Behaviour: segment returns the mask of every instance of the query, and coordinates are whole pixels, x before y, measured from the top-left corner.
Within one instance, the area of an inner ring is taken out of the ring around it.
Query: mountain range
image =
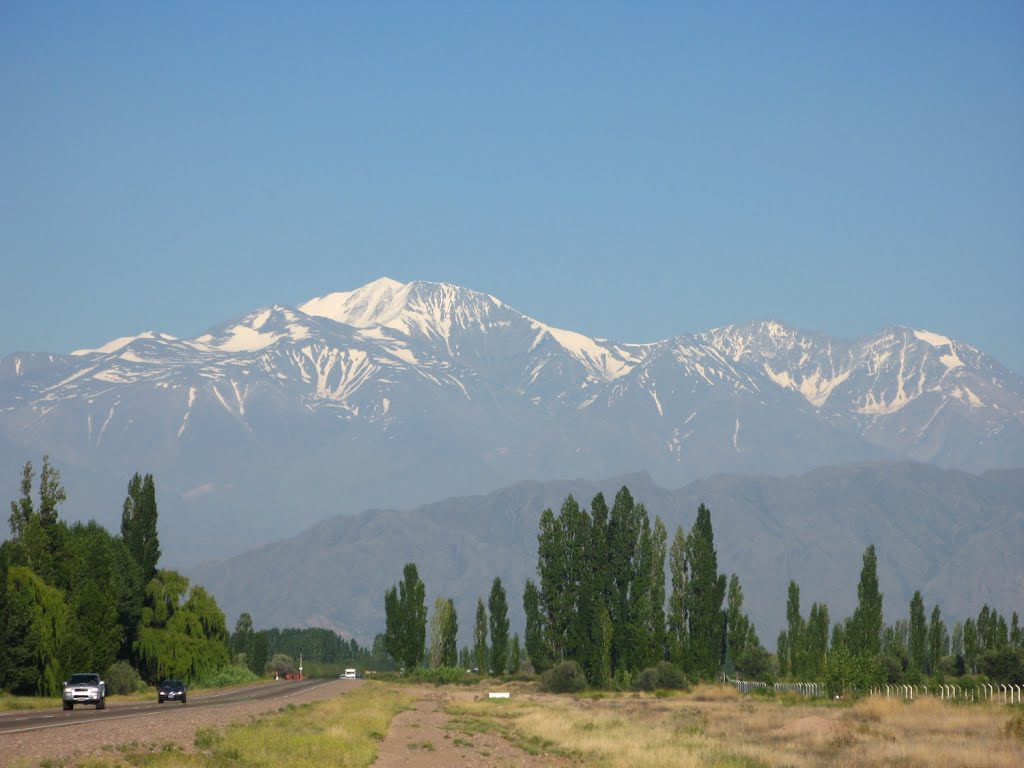
[[[802,615],[807,616],[812,602],[827,603],[833,623],[853,614],[864,549],[875,544],[885,619],[907,618],[912,592],[920,589],[929,613],[937,602],[948,624],[976,615],[985,602],[1006,614],[1024,611],[1024,568],[1019,555],[1024,533],[1024,469],[972,474],[911,462],[883,462],[823,468],[784,478],[721,475],[699,480],[673,491],[657,486],[645,472],[601,481],[522,482],[489,494],[454,498],[408,510],[370,510],[354,515],[338,515],[296,535],[223,561],[203,564],[186,572],[211,590],[230,617],[249,611],[258,626],[325,626],[368,642],[384,628],[383,593],[401,578],[404,563],[415,562],[427,588],[428,608],[438,594],[455,599],[462,644],[470,644],[477,598],[486,599],[493,579],[500,576],[507,590],[512,630],[523,632],[522,592],[526,577],[536,579],[538,521],[544,508],[558,510],[570,493],[588,510],[595,493],[602,492],[609,503],[624,484],[652,516],[662,517],[671,540],[677,525],[689,532],[701,502],[710,508],[720,573],[737,573],[744,591],[744,603],[766,647],[774,649],[778,631],[784,626],[789,579],[800,584]]]
[[[165,560],[185,566],[238,553],[294,533],[337,514],[375,508],[408,508],[433,500],[487,492],[519,482],[581,477],[593,481],[642,470],[664,488],[719,474],[787,475],[850,462],[911,460],[971,472],[1024,466],[1024,379],[972,346],[929,331],[893,326],[867,339],[845,340],[768,321],[734,325],[647,343],[612,342],[549,326],[484,293],[444,283],[398,282],[383,278],[353,291],[327,294],[294,307],[269,306],[185,340],[153,330],[67,354],[17,352],[0,359],[0,462],[9,468],[0,485],[15,497],[21,464],[48,452],[70,491],[64,514],[117,527],[127,479],[136,470],[156,475]]]

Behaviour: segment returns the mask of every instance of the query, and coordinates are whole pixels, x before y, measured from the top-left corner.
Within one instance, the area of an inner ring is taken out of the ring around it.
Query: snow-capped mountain
[[[893,326],[868,339],[842,340],[762,321],[647,343],[619,343],[551,327],[486,294],[449,284],[382,279],[350,292],[326,294],[295,307],[268,306],[188,340],[150,331],[65,355],[16,352],[0,360],[0,444],[9,496],[14,498],[21,463],[48,453],[62,469],[75,515],[116,522],[128,477],[135,471],[153,472],[159,482],[164,550],[184,560],[237,552],[339,512],[355,512],[371,506],[406,506],[463,493],[482,492],[525,479],[610,476],[643,469],[669,487],[715,473],[796,473],[817,466],[875,459],[913,459],[971,471],[1024,465],[1024,380],[978,350],[933,332]],[[200,546],[188,529],[201,523],[208,534]]]

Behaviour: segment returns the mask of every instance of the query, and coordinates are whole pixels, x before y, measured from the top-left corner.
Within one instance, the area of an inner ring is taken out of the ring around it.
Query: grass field
[[[580,698],[526,694],[507,700],[466,700],[453,703],[448,710],[456,721],[494,728],[525,744],[543,745],[548,751],[575,756],[584,764],[621,768],[641,765],[656,768],[672,766],[848,766],[962,766],[1002,768],[1024,765],[1024,708],[987,705],[955,705],[930,698],[913,702],[867,698],[852,704],[821,701],[812,704],[797,698],[764,699],[741,695],[731,688],[708,686],[683,694],[664,697],[628,694]]]

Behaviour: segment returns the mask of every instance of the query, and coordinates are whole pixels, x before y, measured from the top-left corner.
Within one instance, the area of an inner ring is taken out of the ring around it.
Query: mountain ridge
[[[154,330],[69,354],[17,353],[0,359],[0,460],[17,467],[27,458],[48,452],[78,489],[84,515],[110,522],[126,479],[139,469],[156,474],[170,519],[166,551],[199,559],[236,552],[340,511],[351,513],[374,506],[407,507],[464,493],[481,493],[521,480],[571,476],[601,478],[643,469],[667,487],[719,472],[787,474],[829,464],[908,459],[973,471],[1024,465],[1024,380],[979,350],[934,332],[891,325],[870,338],[848,340],[759,320],[641,344],[594,338],[545,324],[486,294],[451,284],[381,279],[353,291],[329,293],[296,306],[265,306],[185,340]],[[188,529],[199,523],[219,534],[211,541],[195,542]],[[5,486],[16,496],[15,472]]]
[[[929,605],[939,602],[948,622],[974,615],[985,602],[1009,611],[1024,590],[1024,570],[1015,554],[1024,526],[1024,469],[991,471],[979,475],[913,462],[872,462],[819,469],[788,477],[715,475],[671,491],[659,486],[644,472],[594,482],[586,479],[520,482],[487,494],[458,497],[404,510],[374,509],[324,520],[300,533],[236,557],[194,567],[186,572],[215,592],[229,616],[248,611],[261,626],[323,625],[368,642],[383,626],[383,592],[399,578],[404,562],[416,562],[431,599],[438,594],[455,598],[463,634],[468,638],[473,608],[497,575],[508,590],[513,629],[523,631],[521,592],[526,578],[535,578],[538,521],[544,508],[558,509],[570,493],[587,510],[598,491],[610,501],[624,484],[651,514],[661,516],[671,536],[679,524],[688,532],[701,502],[710,508],[720,572],[739,574],[748,607],[763,643],[770,647],[784,622],[788,580],[798,581],[805,612],[812,602],[827,602],[833,622],[853,613],[863,550],[875,544],[887,620],[904,617],[913,591],[920,590]]]

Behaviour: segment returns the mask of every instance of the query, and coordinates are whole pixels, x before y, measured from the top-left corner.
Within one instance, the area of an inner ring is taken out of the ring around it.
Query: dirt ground
[[[381,745],[380,754],[373,768],[444,768],[458,766],[478,766],[486,768],[531,768],[567,766],[579,764],[561,756],[549,754],[531,754],[513,745],[495,731],[478,732],[445,713],[444,708],[450,702],[485,697],[479,690],[439,689],[422,688],[417,691],[418,696],[413,709],[399,713],[394,719],[387,735]]]

